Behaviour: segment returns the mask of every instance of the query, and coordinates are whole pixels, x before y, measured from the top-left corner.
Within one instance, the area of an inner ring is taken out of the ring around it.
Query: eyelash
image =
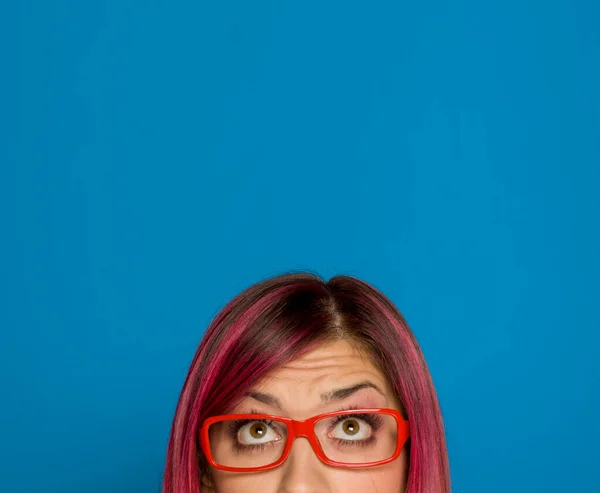
[[[358,413],[356,414],[349,414],[337,416],[334,422],[331,426],[333,427],[340,422],[352,418],[359,419],[365,422],[370,425],[373,431],[377,431],[380,427],[382,423],[382,419],[380,415],[372,414],[368,414]]]

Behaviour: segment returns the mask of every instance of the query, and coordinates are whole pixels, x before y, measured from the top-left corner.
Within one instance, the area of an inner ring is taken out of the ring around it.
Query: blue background
[[[2,65],[0,108],[0,329],[0,474],[3,493],[159,492],[170,423],[185,373],[207,324],[227,300],[254,281],[289,270],[308,269],[328,277],[338,273],[358,275],[383,290],[405,314],[425,352],[443,406],[455,493],[597,492],[600,456],[599,389],[600,205],[600,4],[596,1],[459,1],[385,2],[180,1],[14,2],[0,6]]]

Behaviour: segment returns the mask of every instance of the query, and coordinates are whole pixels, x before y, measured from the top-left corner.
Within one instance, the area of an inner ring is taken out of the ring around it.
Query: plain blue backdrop
[[[158,493],[171,421],[185,373],[208,322],[234,294],[266,276],[304,268],[328,277],[338,273],[357,275],[383,290],[404,313],[426,355],[440,398],[446,426],[455,493],[599,492],[600,300],[600,4],[595,0],[542,0],[382,2],[284,1],[73,1],[9,1],[0,6],[1,85],[0,108],[0,490],[4,493]]]

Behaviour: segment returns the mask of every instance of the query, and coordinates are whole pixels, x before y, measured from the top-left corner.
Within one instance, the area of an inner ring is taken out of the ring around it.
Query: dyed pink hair
[[[201,493],[200,476],[207,466],[198,443],[198,432],[205,418],[226,412],[262,377],[326,341],[345,339],[368,353],[373,362],[389,380],[401,403],[410,426],[408,479],[406,493],[450,493],[450,476],[443,422],[435,389],[423,355],[413,334],[400,312],[382,293],[363,281],[350,276],[336,276],[325,282],[314,274],[297,273],[278,276],[255,284],[237,296],[220,311],[209,326],[193,359],[178,402],[169,441],[163,487],[163,493]]]

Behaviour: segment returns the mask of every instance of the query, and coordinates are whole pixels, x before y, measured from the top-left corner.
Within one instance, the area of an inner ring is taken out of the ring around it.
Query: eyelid
[[[264,411],[257,410],[256,408],[251,408],[249,412],[242,412],[238,414],[260,414],[269,415],[273,415],[273,413]]]
[[[373,409],[373,406],[368,406],[356,404],[346,405],[331,411],[321,412],[314,415],[316,416],[321,414],[325,414],[329,412],[337,412],[350,410],[367,409]],[[256,414],[275,415],[279,415],[271,413],[273,412],[262,411],[255,408],[251,408],[247,413],[246,411],[236,412],[236,414]],[[283,417],[288,417],[286,416],[280,416]]]
[[[345,406],[337,411],[336,412],[349,410],[366,409],[371,409],[374,407],[367,406],[363,406],[354,404],[354,405]]]

